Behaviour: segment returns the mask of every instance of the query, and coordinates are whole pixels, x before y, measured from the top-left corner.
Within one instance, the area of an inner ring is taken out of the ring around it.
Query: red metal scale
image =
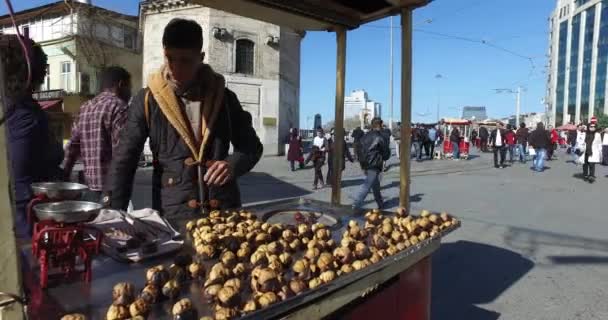
[[[35,223],[32,241],[32,251],[38,262],[40,267],[40,288],[47,288],[50,270],[58,269],[66,279],[78,274],[82,276],[84,281],[90,282],[92,278],[92,260],[93,256],[99,253],[103,234],[98,229],[78,223],[74,224],[65,224],[47,220]]]
[[[32,185],[35,196],[30,202],[27,208],[28,222],[33,225],[32,244],[32,253],[38,262],[40,269],[39,279],[41,288],[47,288],[49,276],[62,274],[65,279],[78,275],[86,282],[90,282],[92,278],[92,259],[100,250],[103,234],[100,230],[85,224],[95,218],[101,209],[101,205],[94,203],[79,201],[72,201],[72,199],[79,199],[86,187],[78,184],[57,182],[59,183],[37,183]]]

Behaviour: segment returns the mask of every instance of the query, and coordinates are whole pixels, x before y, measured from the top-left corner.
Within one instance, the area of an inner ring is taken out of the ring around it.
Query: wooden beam
[[[347,32],[345,27],[340,27],[336,31],[337,45],[336,87],[334,127],[335,132],[333,148],[334,148],[333,159],[328,160],[332,161],[333,169],[333,177],[329,177],[332,182],[332,197],[331,199],[332,205],[340,205],[341,201],[341,188],[342,164],[344,160],[344,111],[345,83],[346,53],[346,42]]]
[[[410,208],[410,164],[411,142],[411,112],[412,88],[412,9],[404,8],[401,13],[402,35],[402,39],[401,43],[402,47],[401,84],[401,136],[400,159],[400,206],[404,208],[409,212]]]

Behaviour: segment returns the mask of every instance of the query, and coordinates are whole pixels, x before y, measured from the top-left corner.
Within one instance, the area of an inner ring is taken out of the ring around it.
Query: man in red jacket
[[[509,154],[509,160],[512,165],[514,162],[514,153],[516,142],[516,135],[514,131],[512,126],[509,124],[507,126],[506,134],[505,132],[507,146],[507,150]]]
[[[549,161],[553,160],[554,151],[556,150],[558,141],[559,140],[559,136],[557,132],[554,128],[554,127],[549,125],[548,130],[550,133],[550,138],[551,144],[548,149],[547,152],[547,160]]]

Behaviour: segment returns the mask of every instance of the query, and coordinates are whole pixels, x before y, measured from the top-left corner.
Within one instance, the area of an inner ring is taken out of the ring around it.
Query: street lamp
[[[514,94],[516,95],[516,106],[515,125],[517,126],[519,122],[520,114],[520,106],[521,94],[522,90],[526,90],[520,86],[518,86],[515,90],[511,89],[499,88],[501,89],[494,89],[496,93],[501,94],[503,93]]]
[[[444,76],[440,74],[436,74],[435,77],[436,80],[437,78],[437,122],[439,122],[440,118],[440,81],[443,77]]]

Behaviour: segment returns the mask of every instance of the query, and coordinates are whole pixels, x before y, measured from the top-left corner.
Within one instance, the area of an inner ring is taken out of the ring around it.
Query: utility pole
[[[521,86],[519,86],[517,87],[516,96],[516,117],[515,124],[516,128],[519,124],[520,114],[520,106],[521,90]]]
[[[392,132],[393,126],[393,75],[394,71],[393,68],[393,16],[391,16],[390,19],[390,75],[389,102],[389,108],[390,112],[389,119],[389,127]]]
[[[443,77],[441,74],[436,74],[435,77],[437,80],[437,123],[439,123],[440,119],[440,105],[441,93],[440,88],[441,90],[440,84],[441,86],[440,81]]]

